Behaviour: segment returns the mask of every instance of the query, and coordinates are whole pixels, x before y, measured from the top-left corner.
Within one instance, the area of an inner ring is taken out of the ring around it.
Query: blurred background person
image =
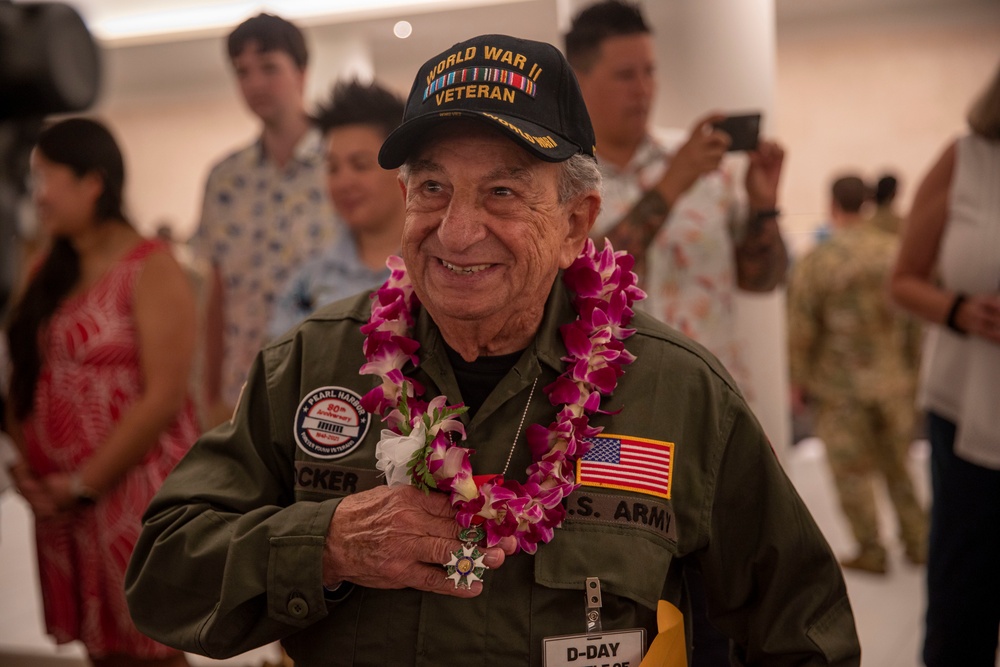
[[[271,14],[259,14],[241,23],[227,38],[228,55],[246,106],[261,121],[261,134],[253,143],[233,153],[214,166],[206,183],[200,224],[191,245],[199,255],[209,260],[214,269],[206,317],[204,352],[204,400],[210,425],[229,419],[251,362],[266,339],[274,301],[284,289],[292,272],[335,239],[339,227],[326,195],[323,179],[323,149],[320,131],[306,112],[303,99],[309,53],[302,32],[290,22]]]
[[[154,236],[167,244],[172,254],[187,276],[192,287],[195,298],[196,312],[196,340],[203,342],[205,338],[206,316],[214,270],[207,260],[194,252],[190,244],[190,239],[182,241],[175,238],[174,230],[177,226],[167,219],[161,219],[155,226]],[[217,424],[215,417],[208,412],[209,406],[203,400],[199,400],[203,393],[204,381],[204,345],[196,345],[194,358],[189,380],[190,392],[194,402],[199,424],[204,430]]]
[[[123,596],[123,573],[139,533],[142,512],[165,477],[199,434],[186,386],[195,342],[194,300],[185,275],[161,241],[143,239],[123,215],[124,167],[120,150],[106,127],[94,121],[75,117],[44,129],[30,158],[34,205],[51,243],[14,306],[7,331],[12,365],[7,424],[25,459],[12,470],[16,485],[34,512],[38,563],[47,632],[60,644],[79,639],[96,667],[139,664],[170,666],[187,664],[183,655],[140,634],[131,622]]]
[[[906,559],[913,564],[925,563],[926,515],[918,502],[906,464],[915,418],[914,397],[917,336],[911,322],[890,306],[884,287],[897,250],[897,237],[874,226],[862,214],[867,189],[860,176],[850,175],[837,178],[832,184],[830,210],[833,233],[793,267],[788,293],[788,329],[792,403],[797,408],[808,400],[814,407],[816,435],[823,441],[840,504],[858,546],[856,554],[841,561],[842,567],[879,574],[887,573],[887,552],[879,533],[874,478],[877,474],[885,483],[896,514]]]
[[[926,411],[931,453],[932,507],[927,583],[927,611],[923,655],[926,666],[995,667],[1000,619],[1000,430],[997,390],[1000,379],[1000,128],[1000,66],[967,115],[969,132],[951,143],[923,178],[904,226],[901,250],[892,277],[890,288],[897,303],[929,323],[922,360],[919,402]]]
[[[275,304],[269,334],[273,338],[281,335],[321,306],[382,284],[389,276],[385,259],[399,252],[405,210],[396,170],[382,170],[377,161],[379,149],[389,133],[400,124],[405,104],[398,96],[376,83],[368,85],[354,81],[336,85],[327,104],[319,109],[316,115],[325,149],[327,191],[335,210],[345,224],[345,232],[321,254],[306,262],[293,277]]]
[[[898,181],[895,175],[887,173],[879,177],[873,192],[873,201],[875,208],[871,215],[870,219],[874,226],[882,230],[895,234],[900,234],[903,218],[897,212],[895,207],[898,185]]]
[[[763,140],[751,155],[743,190],[723,158],[731,139],[711,125],[726,117],[715,112],[698,119],[684,142],[675,148],[658,138],[648,124],[655,93],[655,65],[652,33],[637,3],[609,0],[585,7],[574,19],[565,38],[565,53],[578,78],[593,122],[605,193],[601,212],[592,232],[594,239],[608,237],[616,248],[627,250],[636,258],[636,270],[648,297],[639,307],[698,341],[718,356],[745,392],[751,393],[747,370],[740,353],[735,320],[735,289],[769,292],[781,284],[788,264],[787,253],[777,223],[777,193],[784,153],[777,144]]]

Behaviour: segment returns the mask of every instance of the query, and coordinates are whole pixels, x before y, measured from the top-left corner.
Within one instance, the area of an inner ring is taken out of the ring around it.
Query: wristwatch
[[[93,489],[85,485],[79,472],[74,472],[70,477],[70,491],[78,505],[92,505],[98,500],[98,493]]]

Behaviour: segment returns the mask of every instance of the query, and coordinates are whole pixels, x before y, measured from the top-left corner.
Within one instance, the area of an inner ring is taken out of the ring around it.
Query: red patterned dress
[[[33,411],[23,426],[30,465],[37,475],[77,470],[106,440],[141,393],[143,382],[134,313],[135,288],[148,255],[167,251],[162,241],[142,241],[86,291],[67,298],[53,315],[41,338],[44,363],[36,387]],[[142,513],[166,476],[199,435],[190,399],[148,454],[92,506],[75,511],[69,520],[36,521],[36,544],[47,631],[60,643],[81,640],[90,655],[97,657],[120,653],[145,658],[163,658],[177,652],[140,634],[130,619],[124,596],[124,572],[140,531]]]

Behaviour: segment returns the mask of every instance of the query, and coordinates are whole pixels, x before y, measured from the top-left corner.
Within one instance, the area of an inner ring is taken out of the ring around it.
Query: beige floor
[[[43,632],[28,512],[20,497],[8,492],[0,500],[0,612],[0,667],[77,667],[83,663],[83,652],[77,645],[56,648]],[[892,553],[891,572],[884,577],[852,573],[846,575],[861,640],[865,667],[918,667],[923,606],[923,571],[904,562],[897,547]],[[810,438],[789,450],[785,457],[785,467],[835,551],[843,555],[851,550],[850,536],[835,504],[831,482],[824,460],[822,443]],[[270,646],[231,660],[220,662],[192,656],[192,664],[259,667],[263,662],[277,660],[277,648]],[[911,463],[921,497],[927,498],[926,443],[917,442],[911,453]],[[883,495],[885,535],[895,534],[887,502]]]

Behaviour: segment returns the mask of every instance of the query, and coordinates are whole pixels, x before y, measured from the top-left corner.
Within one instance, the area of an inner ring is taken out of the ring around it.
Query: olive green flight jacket
[[[150,506],[127,575],[127,597],[134,620],[143,633],[187,651],[221,659],[279,639],[298,667],[419,665],[542,666],[542,638],[585,631],[584,579],[598,576],[603,589],[603,630],[645,627],[647,644],[656,635],[655,607],[661,597],[685,610],[682,563],[702,569],[712,621],[733,640],[735,660],[744,665],[858,665],[860,650],[839,564],[780,466],[766,438],[726,371],[706,350],[652,318],[637,313],[627,347],[636,357],[591,423],[610,434],[669,446],[669,493],[657,495],[625,488],[582,485],[567,501],[567,517],[550,543],[540,545],[535,555],[519,553],[486,573],[482,595],[467,600],[416,591],[357,588],[331,597],[322,586],[322,554],[331,518],[342,498],[385,482],[376,475],[374,451],[382,426],[378,416],[366,413],[357,401],[380,380],[357,374],[363,362],[361,325],[367,321],[370,301],[363,296],[324,308],[258,355],[232,422],[205,434],[173,471]],[[542,389],[563,371],[560,325],[576,317],[561,279],[554,287],[537,338],[466,426],[475,474],[502,471],[535,378]],[[416,324],[421,366],[406,371],[425,386],[427,398],[443,393],[454,403],[461,398],[439,331],[423,309]],[[526,423],[552,423],[557,411],[538,390],[527,410]],[[523,437],[514,450],[508,476],[521,481],[532,457]]]

